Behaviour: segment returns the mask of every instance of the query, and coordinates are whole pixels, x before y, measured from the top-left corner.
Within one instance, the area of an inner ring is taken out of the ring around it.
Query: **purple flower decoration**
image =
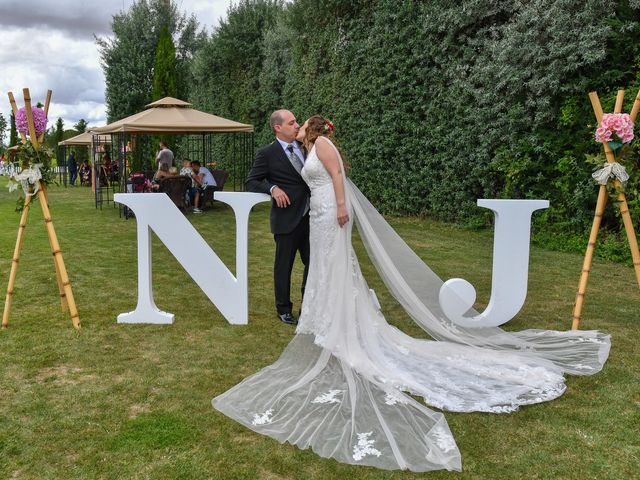
[[[32,111],[36,134],[38,136],[45,132],[47,123],[47,118],[44,110],[36,107],[32,107]],[[19,132],[25,134],[29,134],[29,127],[25,108],[23,107],[17,111],[15,118],[16,126]]]

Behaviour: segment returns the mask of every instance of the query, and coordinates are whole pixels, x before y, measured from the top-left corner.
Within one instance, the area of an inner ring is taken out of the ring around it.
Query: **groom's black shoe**
[[[297,325],[298,323],[297,319],[295,319],[291,313],[285,313],[283,314],[278,314],[279,319],[284,323],[286,324],[293,325]]]

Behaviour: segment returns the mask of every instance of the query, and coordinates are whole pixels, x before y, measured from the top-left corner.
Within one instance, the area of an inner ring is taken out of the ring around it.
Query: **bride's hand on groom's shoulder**
[[[276,202],[277,206],[280,208],[284,208],[290,205],[290,200],[287,194],[283,190],[276,186],[273,189],[271,193],[272,197]]]

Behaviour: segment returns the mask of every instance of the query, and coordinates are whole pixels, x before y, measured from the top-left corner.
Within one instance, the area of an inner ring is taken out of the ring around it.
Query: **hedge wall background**
[[[351,177],[382,211],[402,214],[425,215],[472,227],[486,225],[492,219],[474,204],[480,197],[547,198],[553,207],[536,217],[537,240],[558,248],[583,250],[592,219],[598,190],[589,177],[599,161],[600,146],[593,141],[595,122],[587,93],[597,89],[606,111],[612,111],[616,89],[627,89],[627,112],[640,85],[640,1],[600,0],[467,0],[463,2],[390,0],[297,0],[291,1],[244,0],[231,7],[219,27],[203,41],[186,66],[186,96],[199,108],[257,126],[257,146],[272,141],[267,119],[273,109],[284,107],[292,110],[300,121],[317,112],[332,118],[340,145],[352,167]],[[621,235],[616,210],[608,207],[601,254],[616,259],[626,258],[626,242]],[[632,176],[627,189],[635,225],[640,224],[638,156],[634,149],[626,165]]]

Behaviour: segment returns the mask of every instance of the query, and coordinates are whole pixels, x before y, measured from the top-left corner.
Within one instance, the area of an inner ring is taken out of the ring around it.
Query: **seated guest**
[[[79,173],[80,175],[81,185],[90,185],[91,183],[91,168],[88,163],[88,160],[84,160],[81,166]]]
[[[117,181],[118,180],[119,166],[117,161],[113,161],[112,164],[111,180],[113,181]]]
[[[160,169],[155,173],[151,183],[151,187],[154,191],[159,189],[159,183],[161,179],[165,178],[170,176],[169,169],[169,165],[165,163],[160,163]]]
[[[191,177],[193,171],[191,167],[191,161],[186,157],[182,162],[182,167],[179,173],[181,176],[185,176],[191,179],[191,187],[187,193],[185,197],[185,202],[189,205],[193,205],[193,199],[194,201],[192,190],[194,186],[194,183]]]
[[[216,182],[212,174],[206,167],[202,167],[199,161],[192,161],[191,166],[192,172],[191,177],[193,181],[192,196],[194,199],[192,203],[194,207],[193,210],[194,213],[201,213],[200,205],[200,201],[204,194],[205,190],[208,186],[217,186]]]
[[[184,159],[182,162],[182,167],[179,173],[182,176],[186,176],[190,178],[193,172],[192,168],[191,167],[191,161],[188,159]],[[193,187],[193,183],[192,181],[192,185]]]
[[[178,171],[177,167],[173,166],[169,168],[169,176],[178,176]]]

